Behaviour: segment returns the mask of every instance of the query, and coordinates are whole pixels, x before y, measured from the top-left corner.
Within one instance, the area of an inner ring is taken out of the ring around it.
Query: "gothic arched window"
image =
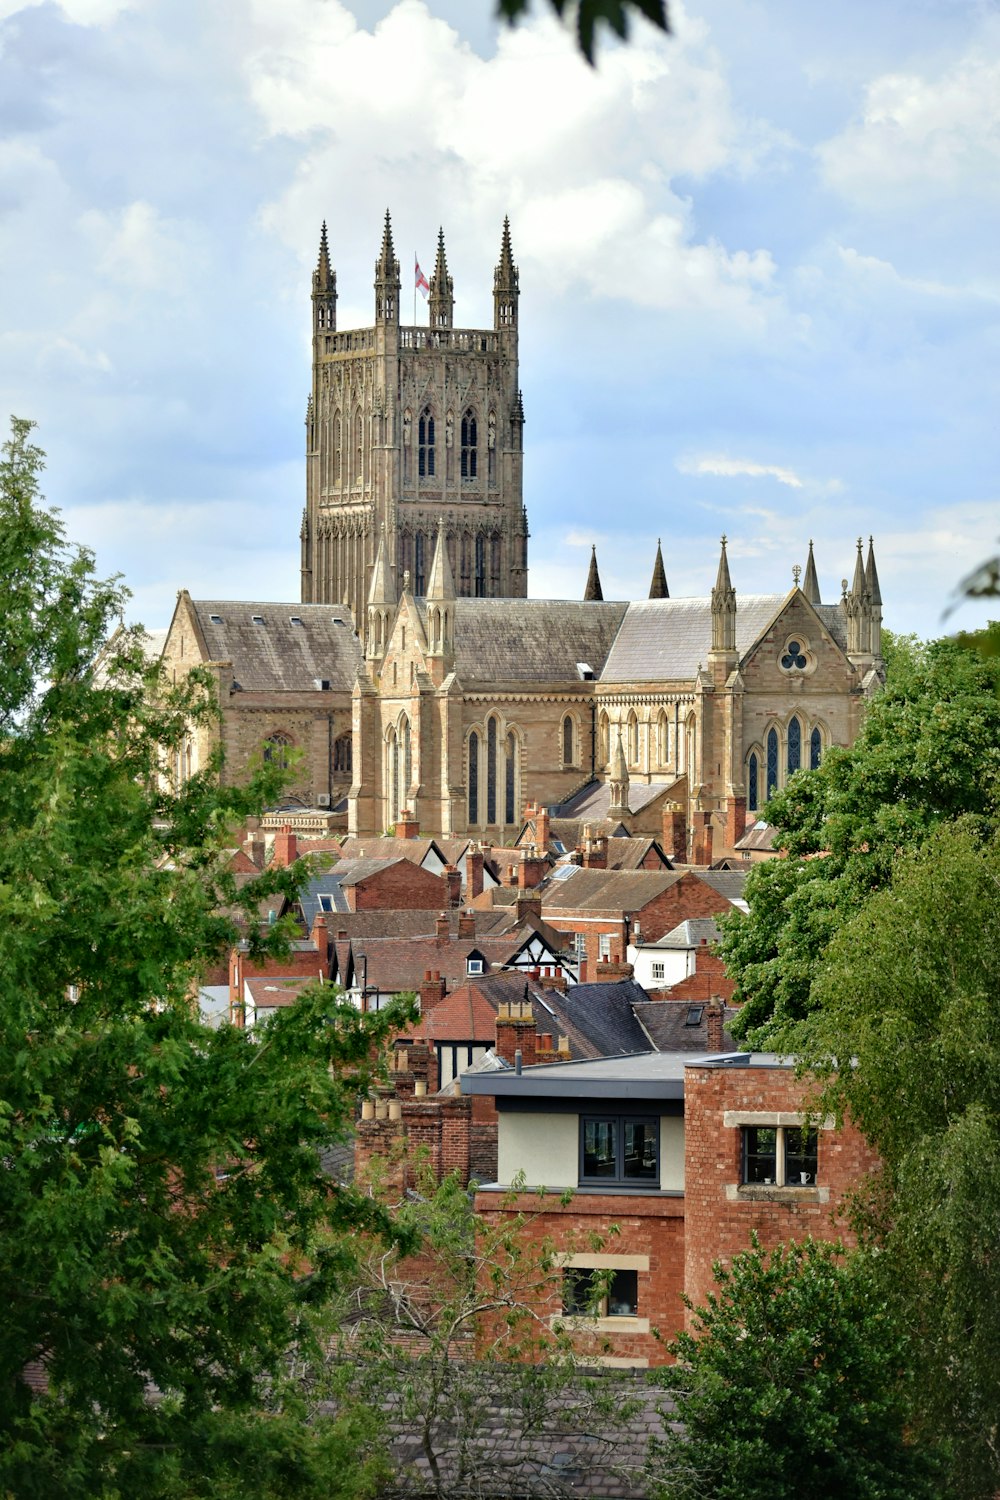
[[[815,770],[819,768],[822,758],[822,736],[819,728],[815,727],[812,731],[810,737],[810,769]]]
[[[388,824],[394,824],[397,819],[399,810],[399,747],[395,728],[390,726],[386,736],[386,780],[388,795]]]
[[[778,786],[779,749],[777,731],[773,728],[768,731],[766,742],[766,797],[769,799]]]
[[[797,717],[793,716],[788,725],[787,740],[787,768],[790,775],[801,767],[802,738],[801,726]]]
[[[479,784],[480,762],[480,737],[477,731],[472,731],[469,738],[468,767],[468,820],[470,825],[476,825],[479,821]]]
[[[486,802],[487,824],[495,824],[497,820],[497,779],[498,739],[496,719],[491,717],[487,723],[486,736],[487,765],[486,770]]]
[[[342,483],[342,421],[341,414],[338,408],[335,414],[333,422],[333,482],[336,486]]]
[[[428,405],[421,413],[418,425],[418,473],[420,477],[433,477],[435,473],[435,422],[431,409]]]
[[[637,766],[639,762],[639,726],[637,717],[634,711],[630,711],[627,723],[627,753],[629,766]]]
[[[333,763],[334,775],[346,775],[352,772],[352,737],[350,733],[346,733],[337,737],[334,742],[333,753]]]
[[[564,766],[571,766],[575,763],[574,744],[574,724],[572,716],[568,714],[564,718],[562,726],[562,757]]]
[[[475,597],[485,597],[486,593],[486,538],[480,534],[475,537],[474,558],[474,591]]]
[[[462,479],[473,479],[477,477],[477,421],[474,411],[470,408],[463,415],[461,421],[461,442],[460,471]]]
[[[508,732],[505,743],[505,797],[504,820],[508,826],[515,822],[516,808],[517,766],[517,757],[518,745],[516,735],[512,732]]]
[[[425,538],[422,531],[418,531],[414,534],[413,543],[413,591],[416,596],[423,597],[425,590]]]
[[[610,756],[610,727],[608,715],[602,711],[599,720],[598,730],[599,742],[599,758],[602,766],[607,766]]]
[[[363,482],[364,472],[364,422],[362,410],[359,405],[355,411],[354,426],[354,433],[355,483],[359,484]]]
[[[263,758],[266,763],[272,764],[282,769],[286,769],[289,761],[289,752],[292,746],[292,739],[282,731],[273,731],[264,742],[263,751]]]
[[[669,719],[665,710],[661,709],[658,717],[657,734],[659,763],[666,766],[669,762]]]
[[[756,752],[751,752],[748,761],[747,788],[748,793],[747,800],[748,811],[758,812],[759,804],[759,764]]]

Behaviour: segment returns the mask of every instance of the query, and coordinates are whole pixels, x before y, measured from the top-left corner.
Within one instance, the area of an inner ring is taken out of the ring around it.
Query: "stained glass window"
[[[800,722],[794,715],[788,726],[787,743],[787,766],[789,774],[799,769],[801,765],[802,735]]]
[[[814,728],[811,733],[810,740],[810,769],[814,770],[818,769],[821,763],[822,755],[822,738],[819,728]]]
[[[497,727],[495,719],[491,718],[487,725],[487,824],[495,824],[497,820]]]
[[[505,824],[513,825],[515,819],[516,764],[517,750],[517,742],[514,733],[509,733],[506,740],[505,787]]]
[[[757,812],[759,804],[759,789],[758,785],[759,775],[759,765],[756,753],[751,753],[748,764],[748,810]]]
[[[461,478],[466,479],[474,479],[477,475],[477,422],[474,412],[470,409],[463,415],[461,423]]]
[[[573,720],[568,714],[563,721],[563,765],[572,765],[574,757],[573,750]]]
[[[778,787],[778,737],[776,731],[772,728],[768,733],[766,743],[766,795],[768,799]]]
[[[468,819],[470,824],[475,825],[479,823],[479,758],[480,738],[478,732],[472,731],[469,741]]]
[[[435,473],[435,422],[430,407],[426,407],[421,413],[418,426],[418,472],[421,477],[433,477]]]

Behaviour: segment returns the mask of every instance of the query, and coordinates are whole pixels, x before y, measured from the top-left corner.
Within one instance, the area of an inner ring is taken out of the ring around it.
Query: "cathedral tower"
[[[346,602],[363,634],[379,543],[385,534],[378,593],[387,592],[383,580],[409,575],[413,594],[426,595],[438,533],[442,531],[456,596],[525,597],[527,592],[527,521],[522,498],[523,409],[518,383],[518,277],[506,219],[494,279],[494,328],[470,329],[453,327],[453,278],[448,274],[443,231],[439,235],[435,270],[430,285],[430,326],[402,326],[400,272],[387,211],[375,274],[375,326],[342,332],[336,328],[336,272],[332,269],[325,223],[312,288],[313,324],[312,389],[307,409],[307,495],[301,533],[303,602]]]

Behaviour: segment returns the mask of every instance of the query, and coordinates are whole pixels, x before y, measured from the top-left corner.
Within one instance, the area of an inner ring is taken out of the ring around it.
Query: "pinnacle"
[[[505,216],[501,244],[500,258],[495,273],[496,286],[517,287],[518,273],[513,258],[510,231],[509,217]]]
[[[802,590],[810,603],[818,606],[821,602],[821,597],[814,557],[813,542],[810,538],[808,556],[804,581],[802,585]]]
[[[873,539],[870,535],[865,576],[866,587],[873,605],[882,606],[882,600],[874,553]]]
[[[447,264],[443,228],[439,228],[437,255],[434,276],[443,282],[447,277]]]
[[[733,592],[727,556],[727,538],[724,533],[721,538],[721,553],[715,589],[714,593],[718,594],[720,598]]]
[[[862,554],[863,543],[860,536],[857,540],[857,549],[855,567],[851,592],[859,601],[866,590],[865,572]]]
[[[649,599],[656,599],[669,598],[669,591],[663,562],[660,538],[658,539],[657,548],[649,594]]]
[[[447,550],[444,516],[439,519],[438,534],[430,574],[426,588],[426,600],[447,601],[455,598],[454,582]]]
[[[596,554],[596,544],[592,548],[592,554],[584,596],[584,602],[598,602],[603,601],[603,594],[598,569]]]
[[[387,272],[391,272],[395,260],[390,213],[387,207],[385,215],[383,237],[379,262],[379,266]]]

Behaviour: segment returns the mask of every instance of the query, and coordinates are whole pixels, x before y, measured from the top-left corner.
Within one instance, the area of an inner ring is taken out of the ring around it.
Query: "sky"
[[[0,412],[33,418],[49,460],[43,489],[102,574],[121,572],[133,592],[132,615],[152,628],[168,624],[178,588],[209,598],[296,600],[310,350],[310,276],[325,218],[338,279],[338,328],[370,326],[383,213],[390,208],[409,322],[413,254],[430,274],[439,224],[444,228],[459,327],[492,326],[492,275],[506,213],[520,270],[520,344],[531,595],[580,598],[595,543],[606,598],[645,598],[659,537],[673,597],[710,589],[725,531],[736,594],[787,590],[812,538],[825,602],[852,573],[856,537],[873,533],[888,626],[928,637],[982,623],[998,605],[967,603],[941,622],[958,579],[998,548],[1000,508],[1000,5],[969,0],[687,0],[670,4],[671,36],[638,22],[628,47],[605,41],[591,70],[545,7],[511,32],[480,0],[0,0]]]

